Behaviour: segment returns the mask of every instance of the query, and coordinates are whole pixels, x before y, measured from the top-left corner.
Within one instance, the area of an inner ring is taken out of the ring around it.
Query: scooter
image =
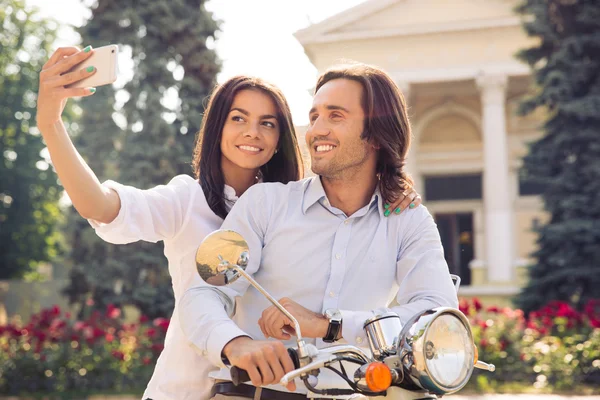
[[[468,382],[475,367],[493,372],[496,366],[479,360],[470,325],[464,314],[458,310],[448,307],[435,308],[415,315],[403,326],[397,313],[387,312],[376,316],[364,322],[364,328],[369,344],[370,351],[351,345],[336,345],[320,349],[304,340],[297,320],[253,279],[245,270],[250,256],[247,243],[239,233],[228,230],[218,230],[207,236],[198,249],[196,256],[197,270],[204,281],[215,286],[227,285],[243,277],[294,323],[297,347],[288,350],[296,368],[284,376],[279,383],[284,386],[296,379],[301,379],[307,390],[307,398],[326,398],[345,399],[360,395],[370,397],[384,396],[391,399],[433,399],[460,391]],[[249,381],[247,372],[234,366],[230,370],[232,382],[236,385]],[[337,379],[321,379],[325,370],[332,371]],[[460,277],[453,276],[457,291],[460,284]]]

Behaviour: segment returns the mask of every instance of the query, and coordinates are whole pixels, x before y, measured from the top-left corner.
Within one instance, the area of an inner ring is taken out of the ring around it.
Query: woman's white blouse
[[[164,253],[167,259],[175,298],[175,308],[166,336],[164,349],[159,357],[152,377],[142,399],[170,400],[207,399],[213,382],[208,377],[209,371],[217,369],[208,360],[197,353],[191,348],[182,331],[177,311],[180,298],[192,282],[196,273],[195,262],[195,252],[206,235],[220,228],[223,220],[215,214],[208,205],[199,182],[187,175],[179,175],[172,179],[168,184],[145,190],[123,185],[113,181],[106,181],[103,185],[116,191],[120,197],[121,208],[117,217],[109,225],[88,220],[100,238],[114,244],[125,244],[142,240],[150,242],[164,241]],[[224,195],[230,208],[237,199],[234,189],[225,185]]]

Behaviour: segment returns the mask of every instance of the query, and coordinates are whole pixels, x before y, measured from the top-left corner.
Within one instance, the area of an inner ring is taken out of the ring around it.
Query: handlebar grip
[[[235,366],[232,366],[230,370],[231,377],[232,383],[236,386],[241,385],[239,384],[244,383],[250,381],[250,378],[246,370],[239,368]]]
[[[243,383],[249,382],[250,378],[246,370],[239,368],[233,365],[230,370],[232,382],[235,386],[237,386]],[[300,368],[299,358],[296,350],[292,348],[287,349],[289,355],[292,360],[295,369]]]

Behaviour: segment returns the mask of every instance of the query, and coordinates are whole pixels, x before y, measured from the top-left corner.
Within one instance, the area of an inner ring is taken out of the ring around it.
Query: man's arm
[[[458,300],[456,291],[450,276],[439,234],[435,222],[425,207],[419,207],[413,211],[414,215],[411,221],[412,232],[408,233],[401,246],[397,262],[396,277],[399,288],[397,296],[398,306],[370,311],[355,311],[341,310],[342,316],[342,337],[350,343],[354,344],[367,343],[363,327],[366,320],[383,311],[392,311],[398,314],[403,324],[414,315],[428,309],[443,306],[458,308]]]
[[[389,308],[384,307],[369,311],[361,311],[341,310],[342,322],[341,338],[352,344],[365,345],[367,340],[363,327],[365,321],[377,314],[388,311],[396,312],[403,323],[416,314],[425,310],[441,306],[458,307],[458,299],[444,257],[443,249],[437,228],[431,216],[423,206],[414,210],[410,226],[412,230],[405,236],[398,256],[396,267],[396,279],[399,286],[397,301],[400,306]],[[299,321],[304,337],[321,338],[326,336],[329,325],[328,320],[322,315],[309,310],[290,299],[284,298],[279,302]],[[293,326],[290,320],[272,305],[263,312],[259,325],[265,337],[272,337],[278,339],[289,339]]]
[[[293,363],[282,343],[254,341],[229,318],[234,314],[236,297],[242,296],[250,284],[242,277],[229,286],[217,288],[206,283],[198,276],[196,281],[185,293],[180,302],[179,315],[183,332],[196,351],[210,359],[213,364],[224,368],[223,356],[227,358],[230,364],[246,370],[255,386],[277,383],[285,373],[293,370]],[[237,202],[228,215],[221,229],[229,229],[241,234],[248,244],[250,257],[246,271],[251,275],[257,272],[260,263],[264,238],[269,216],[265,193],[261,185],[254,185]],[[295,390],[295,384],[288,385],[288,389]]]

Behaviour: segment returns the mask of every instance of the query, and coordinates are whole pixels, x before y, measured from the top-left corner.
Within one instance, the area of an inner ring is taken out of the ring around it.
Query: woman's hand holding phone
[[[76,65],[81,63],[90,57],[95,51],[89,46],[82,50],[76,47],[63,47],[56,50],[44,65],[40,74],[39,89],[37,103],[37,119],[38,127],[51,126],[61,119],[61,115],[65,106],[67,99],[73,97],[83,97],[91,95],[95,92],[96,88],[90,87],[81,88],[79,87],[67,88],[64,86],[74,83],[91,76],[97,71],[93,65],[72,71],[69,71]]]

